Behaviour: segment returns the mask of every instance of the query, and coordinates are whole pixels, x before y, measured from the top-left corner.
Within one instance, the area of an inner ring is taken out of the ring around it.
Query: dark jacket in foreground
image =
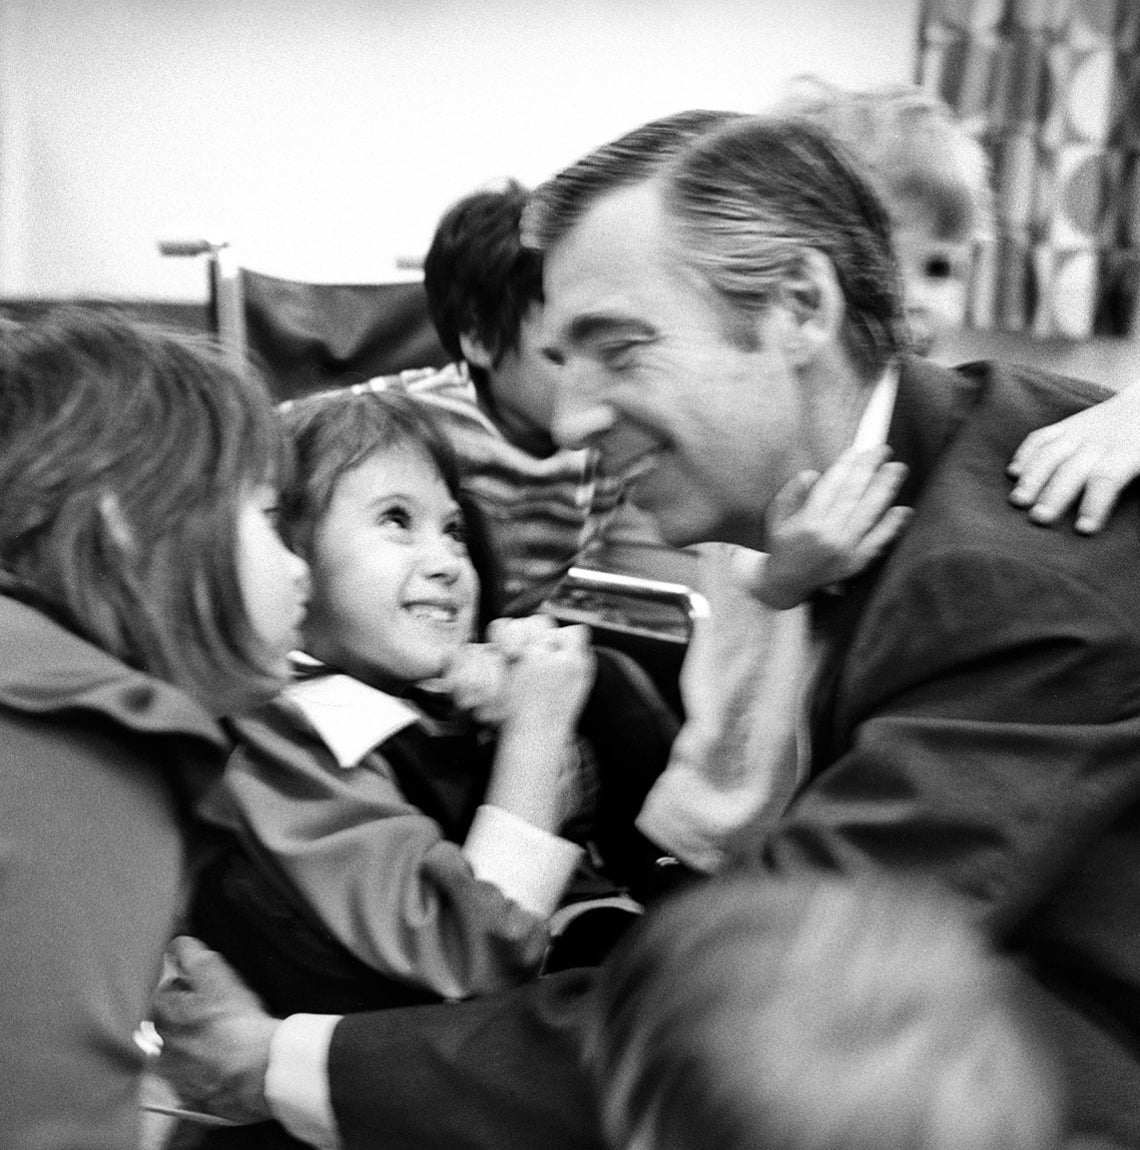
[[[905,364],[889,438],[897,456],[912,469],[902,499],[917,510],[908,532],[882,564],[818,607],[820,630],[829,651],[814,703],[812,780],[751,861],[757,875],[825,869],[930,877],[966,896],[980,924],[1033,974],[1068,1072],[1076,1124],[1140,1147],[1140,500],[1129,492],[1102,535],[1081,539],[1067,525],[1043,530],[1009,505],[1005,466],[1026,433],[1106,396],[1100,388],[988,363],[950,372],[917,361]],[[571,976],[467,1005],[348,1017],[334,1032],[330,1070],[333,1098],[346,1147],[541,1148],[597,1146],[599,1139],[585,1080],[575,1067],[589,976]]]

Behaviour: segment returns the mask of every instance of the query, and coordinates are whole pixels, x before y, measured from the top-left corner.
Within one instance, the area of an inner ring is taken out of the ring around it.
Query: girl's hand
[[[581,625],[559,626],[547,617],[539,615],[521,619],[495,620],[488,629],[488,639],[503,655],[507,663],[509,680],[505,695],[506,711],[503,722],[533,722],[542,724],[548,731],[563,733],[575,727],[593,681],[594,665],[589,628]]]
[[[479,722],[491,726],[500,726],[506,713],[509,676],[507,660],[497,647],[486,643],[470,643],[460,648],[440,680],[440,686],[448,694],[459,709],[470,714]]]
[[[549,616],[537,615],[528,617],[494,620],[488,627],[486,643],[469,643],[459,650],[440,682],[458,707],[484,723],[495,727],[516,718],[551,724],[576,723],[593,679],[593,661],[588,628],[581,626],[559,627]]]
[[[911,508],[891,505],[907,472],[904,464],[889,460],[890,448],[883,447],[865,451],[847,450],[822,476],[815,472],[802,472],[788,483],[775,498],[767,514],[768,557],[757,567],[749,585],[754,595],[774,609],[787,609],[799,604],[820,587],[852,577],[878,556],[899,534],[909,520]]]
[[[1028,509],[1029,519],[1045,526],[1054,523],[1080,499],[1074,530],[1088,534],[1101,530],[1125,487],[1140,474],[1140,384],[1135,384],[1114,397],[1049,426],[1034,431],[1021,443],[1006,471],[1017,480],[1010,494],[1011,503]]]
[[[568,783],[577,772],[576,726],[593,679],[594,660],[587,626],[559,627],[543,615],[526,619],[498,620],[488,628],[488,639],[502,652],[508,668],[505,710],[485,802],[507,810],[545,830],[556,832],[567,812]]]

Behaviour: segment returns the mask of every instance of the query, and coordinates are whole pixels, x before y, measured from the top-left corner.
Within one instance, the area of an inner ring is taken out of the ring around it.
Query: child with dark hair
[[[947,896],[884,883],[835,879],[775,880],[739,875],[708,884],[651,910],[599,975],[590,1056],[604,1127],[613,1150],[750,1150],[755,1147],[837,1150],[1048,1150],[1060,1146],[1058,1079],[1013,967],[989,952]]]
[[[599,473],[591,451],[559,449],[551,436],[558,368],[543,355],[540,338],[543,306],[541,255],[521,245],[518,226],[530,193],[515,180],[503,186],[475,191],[453,204],[442,216],[425,259],[424,282],[430,315],[444,347],[456,362],[440,371],[428,369],[372,380],[365,388],[403,387],[431,407],[460,457],[465,484],[482,510],[503,575],[504,614],[519,615],[532,610],[552,593],[572,565],[605,541],[658,542],[657,534],[641,515],[623,503],[621,479]]]
[[[424,282],[430,316],[444,349],[458,362],[464,362],[482,407],[509,439],[543,457],[556,451],[549,430],[553,407],[553,367],[541,355],[536,342],[543,301],[541,255],[520,245],[519,223],[530,193],[518,182],[510,179],[501,188],[476,191],[453,204],[440,219],[424,263]]]
[[[579,861],[581,849],[559,833],[582,807],[580,747],[576,729],[594,670],[585,627],[558,628],[546,617],[496,620],[482,630],[495,605],[477,521],[465,503],[452,450],[421,405],[400,392],[332,393],[299,401],[283,416],[297,453],[297,471],[281,502],[281,530],[312,568],[313,588],[296,681],[273,703],[236,724],[241,744],[203,813],[237,835],[237,845],[205,871],[195,902],[192,929],[229,957],[273,1009],[339,1011],[483,994],[536,976],[549,943],[548,923]]]
[[[128,1146],[137,1143],[139,1078],[144,1055],[132,1036],[146,1015],[164,949],[180,909],[191,804],[221,772],[229,744],[217,717],[268,698],[281,687],[307,595],[307,570],[274,533],[275,484],[289,457],[264,386],[255,376],[236,372],[209,346],[116,316],[72,308],[5,334],[0,355],[0,884],[0,1144],[44,1150]]]

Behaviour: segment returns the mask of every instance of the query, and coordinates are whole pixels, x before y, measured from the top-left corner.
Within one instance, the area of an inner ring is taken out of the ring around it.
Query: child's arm
[[[487,993],[526,981],[537,973],[548,942],[547,918],[555,905],[538,905],[534,896],[534,872],[569,875],[581,853],[576,846],[533,828],[519,820],[489,818],[483,807],[463,845],[446,839],[438,823],[406,800],[378,753],[351,768],[325,762],[304,748],[312,745],[286,713],[270,723],[241,720],[242,745],[226,773],[227,800],[239,814],[227,821],[258,841],[337,940],[374,971],[452,999]],[[478,858],[489,840],[508,862],[489,880]]]
[[[439,682],[458,707],[474,716],[479,722],[498,728],[500,737],[487,803],[510,813],[545,831],[556,831],[577,808],[581,782],[577,725],[593,679],[593,659],[587,627],[558,627],[548,615],[536,616],[495,620],[488,629],[488,643],[472,643],[460,650]]]
[[[701,589],[710,603],[711,615],[698,621],[682,670],[681,686],[687,717],[667,767],[649,794],[637,823],[642,832],[697,870],[718,871],[739,846],[783,813],[801,780],[806,761],[798,736],[803,723],[804,695],[811,672],[808,615],[796,607],[815,589],[857,573],[897,536],[909,519],[910,509],[890,506],[906,471],[902,464],[888,462],[886,449],[846,453],[820,478],[811,472],[795,477],[777,497],[769,514],[770,556],[721,544],[701,548]]]
[[[1029,509],[1029,516],[1035,523],[1054,524],[1079,498],[1075,529],[1082,533],[1095,533],[1103,527],[1124,488],[1140,474],[1140,381],[1106,401],[1032,433],[1020,444],[1007,470],[1017,481],[1009,496],[1015,505]]]
[[[886,447],[860,451],[849,449],[822,475],[806,471],[793,478],[775,498],[767,516],[767,555],[744,580],[756,598],[774,609],[787,609],[804,601],[813,591],[857,574],[900,534],[911,514],[909,507],[891,506],[906,473],[905,465],[889,460],[890,451]]]
[[[485,802],[507,811],[545,831],[555,832],[565,814],[560,798],[566,773],[577,761],[577,725],[593,679],[594,668],[587,627],[579,626],[559,627],[543,615],[524,619],[498,620],[489,627],[488,639],[503,653],[510,671],[502,706],[503,714],[496,757]]]

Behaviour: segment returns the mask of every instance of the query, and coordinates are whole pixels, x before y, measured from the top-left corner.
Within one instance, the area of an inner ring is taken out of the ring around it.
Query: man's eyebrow
[[[602,313],[587,313],[572,320],[566,329],[566,339],[572,345],[580,345],[597,337],[618,333],[627,334],[638,339],[652,339],[657,333],[653,326],[639,318]]]

